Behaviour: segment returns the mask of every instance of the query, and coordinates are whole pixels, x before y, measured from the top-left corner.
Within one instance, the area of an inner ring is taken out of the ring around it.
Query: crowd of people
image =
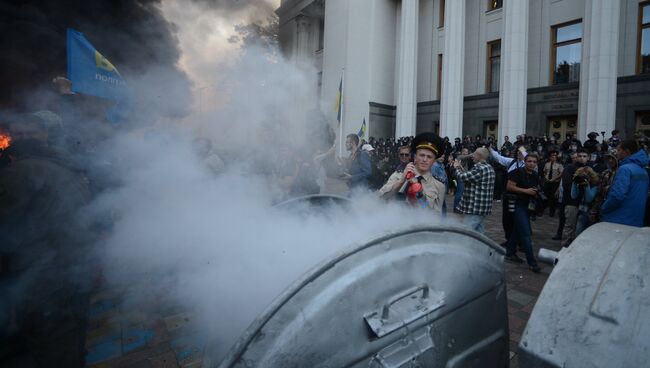
[[[583,231],[592,224],[602,221],[634,226],[650,226],[650,195],[648,138],[639,131],[630,139],[622,140],[618,131],[614,129],[608,139],[604,133],[590,132],[586,141],[581,142],[575,134],[568,135],[559,143],[557,135],[551,138],[520,135],[512,143],[507,136],[499,146],[493,137],[456,138],[453,143],[432,133],[423,133],[413,137],[361,140],[354,134],[347,136],[346,147],[350,153],[343,178],[349,183],[351,189],[363,187],[376,191],[381,198],[402,200],[417,206],[432,209],[442,215],[452,211],[462,215],[463,222],[472,229],[483,233],[485,217],[491,213],[493,201],[501,202],[503,228],[506,240],[502,245],[506,248],[506,260],[518,263],[525,262],[517,254],[518,249],[523,250],[530,270],[540,272],[532,247],[530,221],[546,213],[551,217],[559,216],[558,228],[553,240],[561,240],[566,248]],[[446,195],[453,195],[453,202],[447,204]]]

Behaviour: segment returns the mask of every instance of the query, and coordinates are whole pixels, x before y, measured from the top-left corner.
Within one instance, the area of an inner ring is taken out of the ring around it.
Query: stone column
[[[298,66],[305,66],[309,63],[310,57],[310,52],[309,48],[310,40],[310,27],[311,25],[310,18],[301,14],[295,17],[296,27],[296,39],[294,45],[294,60]]]
[[[444,47],[441,94],[440,129],[440,136],[448,136],[453,143],[454,138],[462,136],[463,118],[464,76],[465,23],[465,0],[445,1]]]
[[[500,80],[499,97],[499,120],[498,124],[499,136],[499,142],[504,142],[504,136],[509,136],[511,141],[518,135],[526,132],[527,81],[528,28],[529,10],[529,0],[505,0],[503,7],[504,30],[502,44]]]
[[[401,5],[400,44],[399,54],[398,83],[398,89],[396,113],[396,137],[408,136],[415,135],[416,127],[417,85],[417,58],[418,36],[418,22],[419,0],[402,0]]]
[[[605,131],[609,134],[615,128],[615,120],[617,89],[617,69],[619,30],[620,0],[586,0],[585,11],[579,95],[578,137],[581,141],[586,139],[588,133],[592,131],[598,132]]]

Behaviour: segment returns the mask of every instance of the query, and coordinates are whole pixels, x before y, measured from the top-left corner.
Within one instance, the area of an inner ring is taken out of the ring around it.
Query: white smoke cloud
[[[326,133],[328,122],[318,114],[316,71],[303,69],[267,50],[252,47],[241,51],[225,41],[228,32],[223,31],[237,22],[200,14],[201,4],[164,0],[163,10],[179,27],[178,33],[183,53],[181,64],[198,86],[209,85],[218,91],[219,103],[203,102],[204,106],[182,120],[144,121],[145,128],[120,133],[97,150],[104,170],[110,173],[106,181],[117,184],[97,197],[83,215],[92,220],[110,218],[111,230],[95,248],[110,287],[124,292],[126,302],[145,312],[151,296],[164,295],[163,304],[179,305],[194,314],[199,332],[217,360],[223,356],[245,329],[266,306],[296,279],[313,267],[341,250],[393,231],[418,224],[433,224],[437,219],[429,211],[412,209],[381,201],[371,194],[359,195],[351,206],[319,211],[285,211],[272,206],[286,196],[273,172],[284,151],[308,162],[333,143]],[[213,151],[223,159],[226,167],[216,175],[197,152],[196,137],[208,138],[213,144]],[[140,89],[140,101],[153,101],[160,92],[152,82],[149,93]],[[245,12],[247,8],[236,8],[234,13]],[[148,104],[154,110],[164,107]]]
[[[221,358],[244,330],[280,292],[312,267],[343,249],[379,236],[384,233],[416,224],[432,224],[436,219],[432,214],[380,201],[372,194],[358,196],[350,208],[335,208],[325,213],[282,211],[272,206],[283,194],[271,172],[282,149],[288,148],[291,153],[310,161],[317,152],[313,147],[327,147],[331,142],[320,143],[311,132],[326,124],[308,107],[316,106],[315,73],[298,69],[289,61],[268,58],[268,53],[252,48],[241,54],[236,65],[219,69],[220,76],[227,82],[227,101],[208,112],[192,114],[181,124],[158,125],[144,132],[121,134],[108,143],[100,156],[112,162],[112,177],[122,184],[99,197],[90,209],[96,214],[110,214],[113,220],[112,230],[98,249],[110,285],[118,289],[126,288],[137,305],[143,295],[165,294],[168,303],[181,305],[194,312],[203,338],[216,350],[209,352]],[[211,139],[227,165],[216,177],[197,154],[192,142],[197,134]]]
[[[269,18],[275,16],[274,11],[280,4],[280,0],[230,1],[206,1],[198,0],[192,1],[162,0],[161,9],[166,19],[174,24],[181,51],[181,57],[178,65],[190,78],[194,84],[195,110],[203,110],[204,105],[210,105],[219,104],[224,95],[221,80],[215,77],[217,70],[226,67],[231,67],[237,63],[241,48],[241,42],[230,42],[237,35],[236,26],[242,24],[255,23],[264,24]]]

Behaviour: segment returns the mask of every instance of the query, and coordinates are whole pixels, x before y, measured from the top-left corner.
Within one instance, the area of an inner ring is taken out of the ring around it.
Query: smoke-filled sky
[[[234,59],[239,45],[227,42],[235,32],[234,25],[255,22],[263,22],[274,15],[273,11],[279,4],[279,0],[96,0],[92,1],[76,0],[50,1],[24,0],[0,1],[0,46],[3,51],[0,55],[0,78],[6,86],[0,90],[0,108],[39,110],[44,106],[24,106],[34,91],[50,88],[53,77],[66,75],[66,28],[73,28],[85,34],[92,44],[118,68],[129,83],[138,78],[145,82],[156,78],[156,86],[161,91],[174,89],[190,99],[192,92],[205,87],[214,87],[214,78],[206,78],[207,74],[214,76],[215,68]],[[152,65],[156,67],[156,77],[146,76]],[[179,99],[177,95],[167,98],[171,101]],[[168,77],[157,78],[162,73]]]
[[[179,41],[181,53],[179,68],[188,74],[194,85],[193,91],[196,104],[203,103],[205,104],[218,101],[220,77],[216,72],[221,68],[232,65],[241,49],[241,43],[232,42],[232,36],[236,35],[235,27],[240,24],[259,23],[266,23],[270,17],[274,17],[274,11],[280,4],[280,0],[249,0],[245,1],[229,0],[212,1],[208,0],[197,0],[192,2],[177,0],[162,0],[162,11],[166,19],[176,25],[176,35]]]

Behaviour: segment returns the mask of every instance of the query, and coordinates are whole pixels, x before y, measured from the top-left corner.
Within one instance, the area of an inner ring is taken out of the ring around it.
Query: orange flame
[[[7,135],[9,134],[1,133],[0,131],[0,151],[7,149],[10,146],[11,142],[11,136]]]

